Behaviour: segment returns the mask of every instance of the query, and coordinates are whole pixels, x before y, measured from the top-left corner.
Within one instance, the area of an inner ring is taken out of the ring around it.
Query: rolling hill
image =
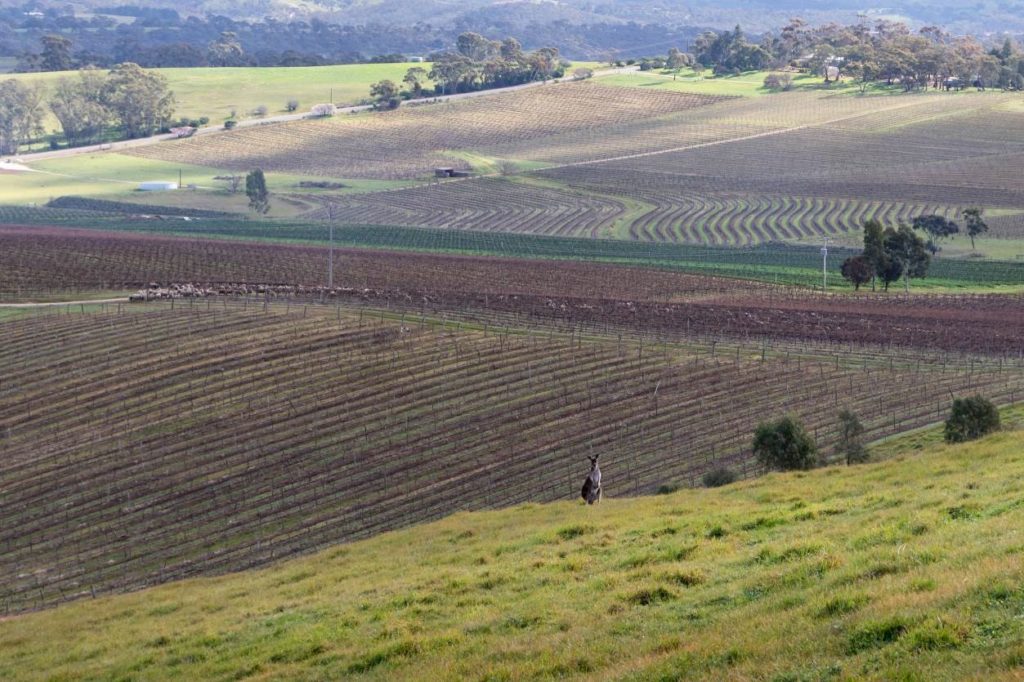
[[[0,676],[11,681],[39,679],[253,679],[480,680],[615,679],[638,680],[1018,680],[1024,659],[1021,586],[1022,432],[1013,430],[967,446],[941,447],[918,435],[878,450],[901,453],[883,463],[766,477],[713,490],[688,490],[655,498],[609,498],[595,508],[569,501],[479,513],[459,513],[432,524],[386,534],[257,571],[175,583],[129,595],[96,598],[38,613],[0,619]],[[583,475],[576,461],[569,482]]]
[[[338,250],[335,291],[318,289],[326,263],[323,249],[25,228],[3,231],[2,293],[77,282],[84,291],[189,281],[221,294],[214,298],[0,310],[0,491],[0,605],[19,612],[186,577],[239,570],[464,510],[573,498],[575,464],[593,450],[606,453],[611,496],[646,494],[666,487],[698,485],[702,474],[724,464],[749,477],[763,472],[750,453],[750,437],[760,420],[790,412],[804,420],[828,457],[835,445],[840,409],[855,410],[874,439],[942,420],[951,396],[981,392],[1001,405],[1013,404],[1024,392],[1024,374],[1019,357],[1020,299],[1006,296],[834,297],[731,279],[605,265]]]

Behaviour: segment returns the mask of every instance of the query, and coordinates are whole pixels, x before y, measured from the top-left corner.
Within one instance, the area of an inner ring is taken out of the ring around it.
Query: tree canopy
[[[21,146],[29,142],[34,136],[42,133],[43,110],[41,93],[38,88],[25,85],[13,79],[0,82],[0,154],[16,154]]]
[[[126,137],[133,138],[151,135],[166,124],[173,116],[175,101],[173,93],[168,89],[166,78],[159,74],[147,71],[132,63],[124,63],[116,66],[109,73],[103,90],[103,101],[117,120]]]

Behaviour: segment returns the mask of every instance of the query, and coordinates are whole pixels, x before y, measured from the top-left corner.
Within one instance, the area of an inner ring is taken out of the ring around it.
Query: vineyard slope
[[[612,495],[596,508],[569,501],[453,516],[429,525],[398,531],[254,572],[175,583],[129,595],[103,598],[0,621],[0,677],[14,681],[36,679],[308,679],[334,677],[354,680],[615,679],[849,679],[1018,680],[1024,635],[1020,536],[1023,433],[1014,430],[968,446],[933,447],[878,464],[771,476],[722,488],[635,499]],[[573,462],[573,481],[579,479],[581,462]]]
[[[594,450],[605,454],[610,496],[649,494],[665,486],[695,486],[709,469],[727,464],[748,477],[761,473],[750,452],[751,433],[766,416],[792,413],[804,420],[827,456],[836,442],[840,409],[857,411],[872,439],[941,420],[951,396],[981,392],[1000,404],[1014,403],[1024,392],[1024,370],[1017,356],[981,356],[849,343],[723,334],[718,322],[752,319],[740,309],[646,333],[624,320],[590,324],[558,314],[562,307],[600,312],[605,304],[526,298],[555,316],[501,307],[517,297],[491,294],[456,297],[452,309],[427,310],[409,293],[381,299],[371,291],[360,306],[216,299],[105,306],[94,312],[52,310],[0,322],[0,547],[0,607],[10,613],[191,576],[228,572],[466,510],[572,499],[579,462]],[[808,310],[766,329],[812,323],[820,314]],[[908,340],[929,332],[914,333],[912,314],[902,332]],[[611,307],[627,313],[629,306],[609,299]]]

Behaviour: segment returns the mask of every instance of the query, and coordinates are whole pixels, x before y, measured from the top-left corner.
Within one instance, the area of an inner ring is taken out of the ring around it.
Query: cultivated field
[[[1003,404],[1024,392],[1024,370],[1015,359],[951,361],[947,354],[889,351],[882,355],[855,346],[823,345],[814,358],[791,354],[797,346],[736,345],[670,341],[665,336],[625,336],[613,326],[602,336],[573,322],[482,312],[448,317],[365,309],[207,300],[141,309],[107,306],[105,313],[22,315],[0,324],[2,459],[0,602],[8,610],[36,608],[105,591],[131,589],[175,578],[251,567],[292,554],[469,509],[573,498],[579,461],[593,448],[608,459],[609,495],[648,494],[666,484],[694,485],[708,468],[725,463],[753,475],[749,436],[766,415],[792,413],[802,417],[827,451],[835,436],[837,410],[846,405],[860,414],[873,438],[939,420],[951,394],[980,391]],[[501,471],[501,487],[483,485]]]
[[[415,177],[432,174],[433,166],[468,168],[469,164],[451,153],[505,143],[534,143],[571,130],[593,129],[705,106],[722,100],[718,97],[612,88],[589,82],[546,85],[516,92],[495,94],[458,102],[407,106],[395,112],[343,116],[328,120],[296,122],[267,128],[242,129],[210,139],[195,138],[139,148],[130,153],[152,158],[242,169],[255,167],[301,174],[390,179]]]
[[[486,173],[494,173],[496,159],[506,159],[532,179],[512,185],[489,179],[427,184],[415,188],[341,199],[330,214],[338,221],[368,224],[412,225],[723,245],[850,237],[871,217],[892,223],[931,211],[954,217],[964,206],[977,205],[1006,213],[999,235],[1012,230],[1012,218],[1024,214],[1024,196],[1015,175],[1024,151],[1018,113],[1008,96],[993,93],[864,97],[815,91],[787,93],[775,97],[725,99],[660,90],[603,86],[598,83],[566,84],[468,102],[334,122],[313,122],[235,133],[212,142],[198,139],[142,149],[135,153],[165,159],[191,159],[245,167],[256,165],[293,172],[388,178],[424,175],[434,164],[470,168],[474,162]],[[566,188],[576,193],[567,214]]]
[[[333,674],[352,680],[613,679],[925,679],[941,682],[1018,680],[1024,640],[1020,531],[1021,430],[966,446],[935,447],[932,434],[893,444],[910,447],[893,462],[769,477],[716,490],[687,491],[646,499],[607,499],[597,508],[566,502],[463,515],[244,574],[172,584],[135,594],[92,600],[0,621],[0,678],[16,681],[37,679],[41,674],[66,679],[131,677],[145,679],[313,678]],[[582,462],[574,461],[565,473],[576,483]]]
[[[7,268],[1,276],[0,296],[8,300],[50,300],[55,296],[75,298],[79,292],[142,286],[149,282],[258,283],[311,287],[325,284],[328,230],[326,224],[220,218],[212,219],[150,218],[88,210],[0,208],[0,260]],[[351,226],[334,228],[335,247],[355,249],[345,256],[360,260],[370,250],[499,257],[483,280],[464,285],[501,293],[503,285],[523,282],[506,278],[518,258],[539,261],[525,265],[532,277],[552,284],[541,292],[556,295],[603,296],[607,286],[597,274],[586,288],[564,288],[566,274],[582,270],[598,274],[606,270],[576,266],[583,263],[609,263],[643,268],[644,278],[654,278],[657,267],[665,278],[683,272],[717,277],[689,278],[683,291],[757,290],[756,282],[821,287],[821,257],[818,248],[771,245],[745,248],[712,247],[423,228]],[[914,283],[914,291],[1020,294],[1024,282],[1024,262],[941,258],[933,262],[929,279]],[[433,286],[402,270],[381,279],[371,266],[368,272],[336,261],[335,282],[366,287],[371,280],[385,286]],[[838,271],[841,261],[854,252],[834,247],[829,263],[829,290],[850,294]],[[465,259],[425,258],[424,262],[455,268],[445,287],[466,282]],[[875,296],[877,306],[900,296],[896,291]],[[618,297],[639,295],[619,289]],[[633,276],[628,278],[630,286],[641,286]]]
[[[930,211],[955,218],[965,206],[983,206],[992,218],[992,237],[1015,240],[981,248],[995,258],[1011,258],[1024,250],[1024,194],[1017,177],[1024,153],[1018,98],[1004,93],[942,93],[857,96],[849,92],[812,89],[754,98],[680,92],[664,87],[629,87],[630,77],[555,84],[450,103],[406,106],[396,112],[362,114],[239,130],[210,137],[162,143],[130,150],[141,170],[173,175],[179,167],[198,189],[190,195],[168,194],[151,199],[178,208],[245,211],[244,198],[224,192],[212,176],[261,167],[268,171],[275,217],[300,216],[358,225],[425,226],[451,229],[726,246],[739,246],[778,241],[816,243],[825,237],[853,246],[865,219],[876,218],[891,225]],[[111,155],[37,164],[54,175],[16,174],[0,201],[43,200],[64,194],[130,199],[129,187],[104,170]],[[448,166],[486,176],[451,182],[432,179],[433,167]],[[344,191],[304,191],[298,184],[314,177],[346,184]],[[948,254],[965,255],[969,248],[963,239],[947,245]],[[127,168],[132,162],[120,159],[114,166]]]

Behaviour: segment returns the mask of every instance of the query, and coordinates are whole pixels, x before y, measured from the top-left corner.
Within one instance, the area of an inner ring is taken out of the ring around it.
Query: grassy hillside
[[[407,69],[413,66],[425,67],[429,72],[430,64],[396,63],[392,64],[367,64],[303,67],[180,68],[156,69],[152,70],[165,76],[177,100],[176,115],[197,118],[204,115],[217,124],[235,110],[239,118],[248,118],[252,110],[261,105],[267,106],[269,115],[285,113],[285,103],[292,98],[300,101],[300,111],[306,111],[314,104],[333,100],[338,105],[355,104],[368,97],[370,84],[387,78],[399,84]],[[75,72],[34,73],[11,76],[26,83],[35,83],[50,89],[60,78],[75,77]],[[56,119],[50,116],[45,123],[48,130],[59,126]]]
[[[1024,434],[1015,430],[963,447],[934,446],[878,464],[772,476],[719,489],[687,491],[653,498],[609,499],[592,508],[573,502],[453,516],[440,522],[389,534],[256,572],[176,583],[139,593],[84,602],[0,621],[0,677],[7,679],[339,679],[524,680],[528,679],[989,680],[1018,680],[1024,656],[1021,523],[1024,519]]]
[[[32,163],[33,172],[6,173],[0,186],[0,204],[24,205],[43,204],[60,196],[75,196],[131,202],[245,213],[249,210],[243,182],[238,193],[228,192],[228,183],[214,178],[238,172],[191,164],[147,159],[123,154],[98,152]],[[409,182],[359,179],[353,180],[306,176],[268,171],[266,175],[268,187],[274,194],[287,196],[272,200],[269,218],[292,217],[308,212],[320,206],[316,198],[325,194],[324,190],[299,187],[303,180],[342,182],[346,187],[330,191],[332,195],[402,187]],[[196,185],[194,190],[174,192],[141,192],[136,189],[141,181],[176,181],[180,179],[183,186]]]

